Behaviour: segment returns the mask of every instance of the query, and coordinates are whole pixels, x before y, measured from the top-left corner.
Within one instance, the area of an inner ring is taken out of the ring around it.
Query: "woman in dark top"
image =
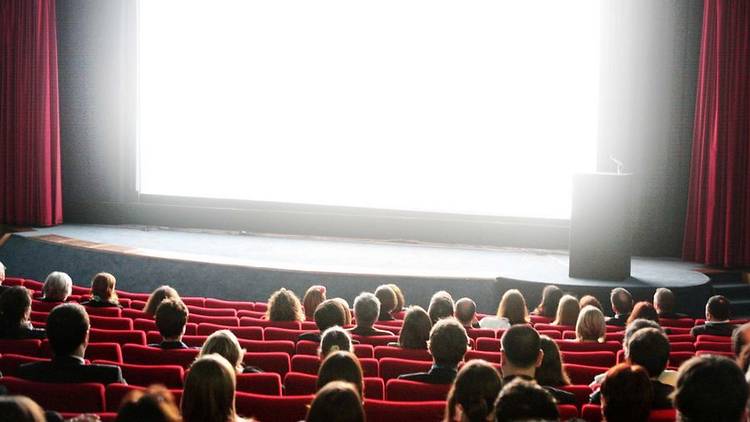
[[[31,297],[28,290],[21,286],[11,286],[0,297],[0,338],[9,339],[41,339],[46,338],[46,332],[42,329],[34,329],[29,319],[31,312]]]
[[[556,286],[552,285],[548,285],[543,289],[541,302],[530,314],[551,318],[555,318],[559,302],[563,295],[562,290]]]
[[[123,307],[119,304],[117,294],[115,290],[116,280],[112,274],[104,272],[96,274],[92,280],[91,289],[91,299],[80,304],[91,307]]]

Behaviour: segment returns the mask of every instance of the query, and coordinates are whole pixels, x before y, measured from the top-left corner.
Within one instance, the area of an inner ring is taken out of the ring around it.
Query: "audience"
[[[17,422],[46,422],[45,413],[39,405],[28,397],[22,396],[0,396],[0,421]]]
[[[604,313],[604,309],[602,305],[599,300],[595,297],[591,295],[584,295],[579,301],[579,309],[582,309],[587,306],[593,306],[597,308]]]
[[[659,324],[659,317],[655,308],[650,302],[642,301],[636,303],[630,315],[627,320],[626,325],[631,323],[637,319],[644,319],[653,321]]]
[[[405,298],[403,293],[399,286],[391,283],[387,285],[394,291],[395,295],[396,293],[397,303],[396,307],[394,310],[394,315],[399,312],[405,310],[406,304]]]
[[[497,316],[491,316],[483,318],[480,322],[481,328],[504,329],[516,324],[528,324],[529,318],[524,297],[517,289],[510,289],[504,293],[499,304],[497,312]]]
[[[380,302],[380,309],[378,319],[378,321],[391,321],[395,319],[392,313],[397,309],[398,301],[396,294],[389,285],[381,285],[373,292]]]
[[[601,409],[603,421],[608,422],[648,422],[654,394],[647,370],[637,365],[619,364],[608,371],[601,387]]]
[[[67,273],[55,271],[49,274],[46,278],[42,288],[42,293],[43,295],[40,300],[47,302],[65,302],[72,292],[72,279]]]
[[[428,345],[428,349],[433,359],[433,364],[428,372],[413,373],[400,375],[399,379],[423,382],[433,384],[449,384],[453,382],[457,373],[457,366],[463,359],[468,348],[469,340],[464,327],[453,317],[440,319],[432,328]]]
[[[679,421],[690,422],[739,422],[744,420],[748,398],[748,385],[742,372],[735,362],[725,357],[713,355],[702,355],[690,359],[681,366],[673,399]]]
[[[171,287],[166,285],[162,285],[153,291],[150,295],[143,309],[143,312],[153,317],[155,314],[157,309],[161,302],[167,299],[181,300],[181,299],[178,293],[175,289]]]
[[[606,334],[606,328],[604,315],[599,309],[590,305],[583,308],[579,314],[575,327],[576,335],[576,340],[580,342],[603,342]]]
[[[543,353],[543,358],[540,366],[536,368],[535,375],[535,380],[541,385],[553,387],[560,387],[572,384],[563,366],[561,354],[557,343],[552,339],[545,335],[540,335],[540,347]]]
[[[341,381],[333,381],[319,389],[308,410],[305,422],[365,422],[365,413],[360,395],[358,393],[355,386],[349,383]]]
[[[383,330],[373,327],[373,325],[377,319],[380,311],[380,303],[376,296],[371,293],[364,292],[355,298],[354,305],[354,311],[356,322],[356,326],[347,330],[352,334],[363,336],[379,336],[394,335],[389,331]]]
[[[122,307],[119,303],[116,291],[116,278],[112,274],[105,272],[101,272],[94,276],[91,283],[91,299],[80,303],[82,305],[92,307]]]
[[[190,347],[181,341],[185,331],[188,318],[188,308],[181,300],[169,299],[165,299],[157,308],[155,316],[155,322],[163,341],[157,344],[148,344],[152,347],[158,347],[165,350],[172,349],[186,349]]]
[[[255,373],[263,371],[255,367],[243,365],[243,359],[246,352],[241,346],[235,334],[229,330],[225,329],[214,332],[208,337],[201,348],[197,359],[210,354],[217,354],[225,358],[235,369],[238,374],[245,373]]]
[[[95,364],[86,364],[84,360],[85,351],[88,344],[89,330],[90,326],[87,312],[81,305],[68,303],[59,305],[50,312],[47,321],[47,335],[54,355],[51,361],[29,363],[20,366],[17,373],[19,377],[33,381],[59,383],[80,383],[91,382],[103,384],[118,383],[126,383],[118,366]]]
[[[352,313],[349,304],[345,299],[341,298],[335,298],[331,300],[333,300],[340,306],[345,317],[344,325],[342,326],[347,327],[352,324]]]
[[[167,389],[162,386],[151,386],[144,391],[134,390],[127,394],[120,405],[115,422],[178,422],[183,421],[173,395]]]
[[[318,353],[321,361],[331,353],[339,351],[353,352],[352,340],[348,332],[342,328],[337,326],[334,326],[324,331],[321,336],[320,347]]]
[[[268,305],[265,318],[270,321],[282,322],[287,321],[303,321],[305,317],[300,300],[292,291],[285,288],[281,288],[270,296],[268,300]]]
[[[519,378],[506,383],[499,394],[495,403],[495,421],[500,422],[541,421],[559,421],[559,413],[555,399],[549,391],[539,386],[536,382]]]
[[[687,318],[686,314],[677,313],[674,311],[676,300],[672,291],[667,288],[657,288],[653,298],[653,304],[660,318],[672,319]]]
[[[502,388],[502,379],[498,371],[490,364],[483,360],[471,360],[465,364],[457,374],[455,381],[449,392],[447,397],[445,414],[443,422],[452,422],[456,421],[467,422],[486,422],[494,409],[494,402]]]
[[[502,372],[505,385],[517,378],[530,381],[534,380],[537,367],[541,365],[544,358],[539,334],[535,329],[527,325],[515,325],[506,331],[502,337],[501,344],[503,357]],[[546,385],[542,385],[560,404],[575,404],[575,396],[571,393]]]
[[[354,385],[361,400],[363,400],[364,394],[364,379],[362,369],[358,359],[353,353],[345,351],[338,351],[330,354],[323,360],[318,371],[318,377],[315,389],[319,390],[331,381],[344,381]]]
[[[558,311],[558,306],[563,295],[562,291],[559,287],[552,285],[547,285],[543,290],[540,304],[531,312],[531,314],[550,318],[554,318]]]
[[[330,327],[337,326],[344,326],[346,317],[342,308],[338,302],[332,299],[328,299],[318,305],[313,315],[313,318],[319,331],[315,332],[308,332],[300,334],[299,340],[305,340],[309,341],[320,342],[321,334]]]
[[[726,297],[719,295],[714,295],[707,302],[705,312],[706,321],[705,324],[694,326],[691,330],[691,334],[696,337],[703,334],[719,336],[731,336],[736,326],[729,321],[730,313],[730,303]]]
[[[302,304],[305,316],[305,320],[310,321],[314,320],[314,313],[319,305],[326,300],[326,287],[318,285],[314,285],[308,288],[303,297]]]
[[[406,312],[399,337],[398,343],[389,343],[390,346],[400,347],[406,349],[422,349],[426,351],[432,325],[432,323],[427,312],[421,307],[416,305],[410,307]]]
[[[431,298],[428,309],[428,313],[433,324],[435,324],[438,320],[454,316],[454,302],[452,296],[447,291],[437,291]]]
[[[616,326],[625,326],[633,307],[633,298],[629,291],[623,288],[619,287],[612,290],[610,296],[611,308],[614,313],[614,316],[607,319],[605,324]]]
[[[552,324],[566,326],[575,326],[577,321],[580,310],[578,299],[571,295],[564,295],[560,300],[557,308],[556,317]]]
[[[735,356],[739,356],[745,345],[750,344],[750,322],[743,324],[733,330],[732,337],[732,351],[734,352]]]
[[[0,338],[7,339],[42,339],[46,337],[46,332],[42,329],[35,329],[30,321],[31,309],[31,296],[29,290],[21,286],[9,286],[0,297]]]
[[[238,422],[246,420],[237,416],[235,408],[236,371],[226,359],[216,354],[210,354],[197,359],[192,365],[185,380],[181,404],[182,417],[184,422]]]
[[[470,298],[465,297],[456,301],[454,313],[457,320],[467,329],[476,328],[480,328],[479,323],[476,317],[476,303]]]

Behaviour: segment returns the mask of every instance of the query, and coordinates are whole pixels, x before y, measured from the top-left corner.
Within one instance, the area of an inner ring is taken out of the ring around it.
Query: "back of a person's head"
[[[49,274],[46,278],[42,288],[43,294],[46,299],[52,301],[65,301],[72,291],[72,279],[67,273],[55,271]]]
[[[658,313],[653,305],[649,302],[644,301],[640,301],[634,305],[633,309],[630,315],[627,320],[627,324],[637,319],[645,319],[653,321],[658,323],[659,319]]]
[[[495,421],[500,422],[535,421],[538,420],[546,421],[559,419],[559,412],[554,397],[546,390],[533,381],[529,381],[519,378],[517,378],[504,386],[499,394],[495,403]]]
[[[733,332],[732,335],[732,350],[735,354],[735,356],[739,356],[741,352],[745,345],[750,344],[750,322],[738,326]]]
[[[711,355],[705,355],[692,358],[680,367],[673,397],[673,402],[678,414],[678,420],[685,422],[739,422],[744,414],[748,398],[748,387],[744,375],[735,362],[723,356]]]
[[[463,359],[468,347],[469,339],[465,329],[454,317],[440,319],[431,329],[428,348],[436,364],[452,367],[456,366]]]
[[[664,288],[657,288],[654,295],[653,302],[654,306],[659,314],[670,313],[674,312],[675,302],[675,298],[674,294],[670,289]]]
[[[215,332],[208,336],[201,348],[198,358],[212,354],[217,354],[223,357],[240,373],[242,369],[242,363],[245,352],[234,333],[229,330],[224,329]]]
[[[0,421],[27,422],[45,422],[45,416],[44,412],[40,406],[30,398],[23,396],[0,396]]]
[[[331,381],[345,381],[350,383],[356,387],[359,395],[363,396],[364,385],[363,374],[358,358],[353,353],[344,351],[338,351],[329,354],[322,362],[318,372],[318,376],[316,388],[320,389]]]
[[[235,416],[235,401],[236,379],[235,370],[228,361],[216,353],[198,358],[192,365],[185,380],[183,393],[181,401],[181,409],[184,422],[227,422]]]
[[[559,287],[552,285],[546,285],[542,292],[542,297],[540,303],[535,310],[539,315],[547,317],[555,317],[560,300],[563,296],[563,291]]]
[[[154,290],[150,295],[145,305],[144,304],[143,312],[153,316],[156,312],[156,310],[163,300],[168,299],[172,299],[181,300],[180,296],[175,289],[167,285],[163,285]]]
[[[328,383],[318,390],[309,408],[305,421],[308,422],[365,422],[365,414],[361,398],[353,384],[343,381],[334,381]]]
[[[575,326],[580,311],[578,299],[571,295],[564,295],[560,300],[557,308],[556,317],[553,323],[558,325]]]
[[[309,287],[305,293],[302,300],[302,306],[304,309],[305,319],[309,321],[314,319],[314,313],[319,305],[326,300],[326,287],[319,285],[314,285]]]
[[[176,405],[174,397],[167,389],[162,386],[152,386],[144,391],[134,390],[127,394],[121,404],[117,415],[116,422],[180,422],[182,419],[179,410]]]
[[[11,329],[19,327],[22,322],[26,319],[31,309],[31,296],[29,290],[21,286],[11,286],[4,291],[0,297],[0,325],[6,329]]]
[[[502,387],[502,379],[498,371],[490,364],[483,360],[470,360],[459,371],[447,397],[446,408],[444,422],[452,422],[456,420],[457,408],[460,404],[465,420],[471,422],[485,422],[494,409],[494,402]]]
[[[268,306],[265,317],[270,321],[303,321],[305,316],[302,308],[302,304],[294,292],[285,288],[281,288],[272,294],[268,300]]]
[[[354,299],[354,312],[357,326],[366,327],[372,326],[378,317],[380,309],[380,303],[378,299],[374,294],[367,292],[362,292]]]
[[[320,358],[323,359],[331,353],[338,351],[345,351],[349,352],[353,351],[351,338],[348,332],[341,327],[337,326],[327,328],[321,335],[321,339],[319,353]]]
[[[601,386],[602,415],[607,422],[645,422],[649,420],[649,415],[654,396],[653,387],[646,369],[637,365],[631,365],[622,363],[608,370]]]
[[[346,317],[340,303],[332,299],[328,299],[320,303],[314,311],[314,315],[313,315],[317,328],[322,332],[331,327],[336,326],[344,326],[346,321]]]
[[[91,283],[91,292],[92,296],[95,296],[104,301],[117,302],[118,298],[115,290],[116,284],[116,277],[110,273],[104,272],[100,272],[93,277]]]
[[[451,317],[454,315],[454,302],[452,297],[447,291],[437,291],[431,298],[428,309],[428,313],[433,324],[434,324],[441,319]]]
[[[606,325],[603,313],[597,308],[593,306],[586,306],[580,311],[576,325],[576,338],[580,341],[603,341],[606,333]]]
[[[465,326],[469,326],[474,318],[476,314],[476,304],[471,298],[464,297],[455,302],[455,318]]]
[[[404,320],[401,331],[399,335],[399,346],[403,348],[414,349],[427,349],[427,345],[432,327],[432,322],[427,312],[422,307],[414,305],[408,308],[405,314]]]
[[[637,319],[633,321],[628,323],[625,329],[623,337],[623,346],[626,350],[629,339],[638,331],[645,328],[653,328],[658,330],[663,331],[659,324],[653,321],[645,319]]]
[[[535,366],[538,360],[541,347],[540,337],[537,331],[533,328],[527,325],[517,325],[509,328],[503,335],[501,340],[503,356],[511,365],[520,368],[530,368]]]
[[[1,262],[0,263],[0,285],[5,280],[6,276],[6,269],[5,265]]]
[[[534,377],[539,384],[545,386],[557,387],[567,385],[571,383],[569,378],[562,364],[562,359],[560,350],[556,342],[545,334],[540,337],[540,347],[543,353],[543,358],[540,366],[536,368]]]
[[[71,355],[80,346],[88,342],[88,333],[90,325],[88,315],[84,307],[80,305],[71,303],[67,303],[56,306],[48,316],[46,324],[46,329],[51,348],[57,356],[64,356]]]
[[[507,318],[511,325],[529,323],[528,312],[524,296],[516,289],[510,289],[504,293],[499,304],[497,316],[503,318]]]
[[[579,301],[579,309],[582,309],[587,306],[593,306],[599,309],[603,313],[604,309],[600,301],[595,297],[591,295],[583,295]]]
[[[721,295],[715,295],[710,298],[707,302],[706,309],[706,316],[715,321],[721,321],[728,320],[730,316],[730,304],[729,300],[725,297]]]
[[[396,309],[398,300],[396,294],[393,290],[389,285],[381,285],[377,287],[374,293],[378,299],[380,303],[380,314],[389,314]]]
[[[172,338],[180,336],[184,333],[188,317],[188,308],[180,299],[165,299],[158,305],[155,315],[155,323],[160,333],[163,338]]]
[[[627,314],[631,312],[633,305],[633,300],[632,296],[629,291],[623,288],[620,287],[612,289],[610,296],[611,305],[612,309],[615,314]]]
[[[670,344],[668,338],[661,330],[653,328],[644,328],[634,333],[627,344],[626,351],[626,358],[633,364],[643,366],[648,372],[649,376],[653,378],[657,377],[665,370],[668,363],[670,351]]]
[[[352,319],[352,313],[349,304],[345,299],[338,297],[331,299],[334,301],[340,306],[345,316],[344,326],[348,326],[351,325]]]
[[[396,311],[401,311],[406,305],[406,303],[405,298],[403,292],[399,286],[395,284],[391,283],[387,285],[393,290],[396,295],[397,303],[396,307]]]

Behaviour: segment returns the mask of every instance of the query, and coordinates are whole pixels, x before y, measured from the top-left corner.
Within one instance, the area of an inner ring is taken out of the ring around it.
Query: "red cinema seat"
[[[649,417],[649,422],[674,422],[676,419],[676,409],[659,409],[657,410],[651,410]]]
[[[581,418],[589,422],[600,422],[602,419],[601,409],[599,405],[585,404],[581,410]]]
[[[671,343],[684,342],[688,342],[692,343],[695,340],[692,335],[688,334],[668,334],[667,336],[670,342]]]
[[[53,308],[65,302],[48,302],[37,300],[33,300],[31,305],[32,311],[36,312],[40,312],[49,313]]]
[[[277,373],[265,372],[263,373],[250,373],[237,375],[237,382],[236,391],[240,392],[278,396],[282,396],[282,387],[281,376]]]
[[[481,359],[491,363],[502,364],[502,354],[499,352],[489,352],[472,350],[468,350],[465,355],[464,360],[467,362],[471,360],[477,359]]]
[[[26,339],[20,340],[4,339],[0,339],[0,354],[10,353],[14,354],[30,356],[40,356],[40,349],[42,341],[38,339]]]
[[[318,327],[314,321],[301,321],[300,324],[300,328],[303,330],[317,331]]]
[[[114,317],[101,316],[93,315],[89,315],[90,325],[92,328],[96,328],[114,330],[133,330],[133,320],[128,318]],[[106,309],[105,307],[100,309]]]
[[[378,329],[388,331],[392,333],[397,336],[399,335],[402,327],[398,326],[399,327],[384,325],[377,323],[373,325],[375,326],[374,327]]]
[[[182,301],[187,305],[190,306],[205,307],[205,298],[199,297],[182,297]]]
[[[301,323],[297,321],[269,321],[264,319],[245,317],[241,317],[239,323],[240,326],[249,326],[269,328],[275,328],[291,330],[301,330]]]
[[[727,357],[731,359],[735,359],[735,356],[733,352],[714,351],[706,350],[697,350],[695,354],[696,356],[709,355],[716,355],[723,356]]]
[[[131,304],[130,308],[133,309],[141,310],[144,309],[147,303],[147,301],[135,300],[131,300]]]
[[[89,343],[86,348],[84,358],[88,360],[105,360],[119,363],[123,361],[123,356],[120,345],[116,343]],[[40,348],[40,356],[51,358],[53,354],[49,341],[44,340]]]
[[[317,382],[317,375],[306,374],[295,372],[289,372],[284,379],[285,394],[290,395],[302,395],[315,394]],[[379,399],[383,399],[384,395],[384,384],[382,379],[374,377],[365,377],[364,380],[365,387],[364,394],[366,398]]]
[[[133,321],[133,326],[135,330],[140,330],[145,332],[152,331],[158,331],[155,321],[152,319],[143,319],[139,318],[134,320]],[[198,324],[188,322],[186,326],[185,335],[196,335],[197,329]]]
[[[153,317],[139,309],[125,308],[127,309],[122,309],[121,316],[126,318],[135,319],[152,319]]]
[[[116,318],[121,318],[121,309],[118,307],[96,307],[84,306],[89,316],[98,316]]]
[[[209,335],[216,331],[227,329],[233,332],[239,339],[258,340],[264,340],[263,327],[230,327],[207,323],[200,323],[197,328],[197,335]]]
[[[281,352],[292,356],[295,352],[295,345],[293,342],[284,340],[253,340],[239,339],[240,345],[248,352]]]
[[[0,372],[4,376],[16,376],[17,374],[18,367],[24,364],[29,363],[49,360],[48,358],[44,358],[13,354],[3,354],[0,358]]]
[[[694,344],[696,351],[709,351],[728,352],[732,352],[732,344],[729,342],[724,343],[714,342],[703,342],[699,341]]]
[[[621,349],[621,342],[607,341],[602,343],[594,342],[581,342],[566,340],[556,340],[556,342],[561,351],[579,352],[600,351],[607,351],[616,352]]]
[[[119,298],[126,298],[131,300],[136,300],[146,302],[150,296],[150,293],[135,293],[127,292],[119,290],[116,290],[117,294]],[[85,288],[87,294],[89,291],[89,289]]]
[[[476,350],[480,351],[495,352],[500,352],[501,348],[501,339],[479,338],[476,341]]]
[[[374,346],[367,344],[353,344],[354,353],[358,358],[363,359],[370,359],[374,358]]]
[[[246,310],[238,310],[237,315],[239,318],[248,317],[254,319],[264,319],[265,317],[265,312]]]
[[[108,384],[105,392],[107,412],[116,412],[119,408],[125,396],[131,391],[135,390],[144,391],[146,387],[122,384]],[[182,389],[170,389],[170,391],[173,395],[176,403],[179,405],[182,395]]]
[[[266,312],[267,310],[267,303],[265,302],[254,302],[254,311],[262,312]]]
[[[236,410],[239,415],[246,417],[252,417],[260,421],[289,422],[297,422],[305,419],[307,412],[308,406],[312,401],[313,395],[299,396],[278,396],[262,395],[238,392],[235,399],[236,403]]]
[[[389,379],[386,384],[386,400],[393,401],[431,401],[446,400],[449,389],[451,388],[451,384],[431,384],[413,381],[394,379]]]
[[[206,298],[204,304],[205,308],[231,309],[237,310],[237,311],[241,310],[254,311],[254,305],[252,302],[234,301],[222,300],[218,299]]]
[[[695,325],[695,321],[693,319],[689,318],[670,319],[666,318],[659,318],[659,325],[666,328],[672,327],[681,328],[691,328]]]
[[[244,365],[249,366],[254,366],[259,368],[266,372],[270,372],[278,374],[282,377],[288,372],[289,372],[291,367],[289,355],[285,353],[277,352],[257,352],[255,353],[246,353],[243,360]]]
[[[36,291],[41,291],[41,290],[43,286],[43,282],[35,280],[29,279],[24,279],[23,286],[29,289]],[[90,293],[90,289],[86,288],[83,289],[88,293],[89,291]],[[73,293],[78,294],[80,294],[74,291],[73,292]]]
[[[377,360],[385,357],[402,359],[413,360],[421,360],[432,361],[432,357],[427,349],[406,349],[398,347],[384,346],[378,346],[374,348],[374,356]]]
[[[387,383],[389,380],[397,378],[400,375],[419,372],[427,372],[431,367],[433,362],[408,360],[393,358],[384,358],[379,360],[381,378]]]
[[[24,279],[20,278],[12,277],[6,277],[4,281],[3,280],[3,285],[8,286],[23,286],[24,284]]]
[[[394,342],[398,342],[398,336],[366,336],[352,335],[352,339],[358,341],[362,344],[369,344],[375,346],[384,346],[390,343]]]
[[[616,365],[616,356],[614,352],[609,352],[606,351],[602,352],[561,352],[562,360],[565,363],[595,366],[610,367]]]
[[[566,331],[575,331],[575,327],[567,325],[559,325],[548,323],[537,323],[533,325],[537,331],[542,330],[553,330],[561,332]]]
[[[301,373],[313,375],[317,375],[320,365],[320,360],[318,356],[308,355],[296,355],[291,357],[291,371]]]
[[[190,313],[188,316],[188,322],[197,324],[204,323],[208,323],[227,326],[239,326],[239,319],[235,316],[211,316],[201,315]]]
[[[182,349],[164,350],[147,346],[128,344],[122,347],[124,362],[129,363],[147,365],[177,365],[188,369],[199,353],[199,349]]]
[[[194,314],[206,316],[229,317],[237,317],[237,313],[235,309],[206,308],[202,307],[192,306],[188,306],[189,313]]]
[[[28,396],[44,409],[62,412],[75,412],[84,413],[103,412],[105,408],[105,388],[102,384],[88,383],[64,384],[34,382],[11,377],[2,377],[0,381],[0,385],[4,385],[10,394]]]
[[[670,342],[670,350],[673,352],[693,352],[695,351],[695,347],[693,343],[689,342]]]
[[[570,419],[578,418],[578,410],[576,406],[572,405],[561,404],[557,406],[559,415],[561,421],[566,421]]]
[[[183,342],[190,347],[201,348],[208,336],[184,335],[182,339]],[[149,331],[147,334],[147,344],[157,344],[161,342],[162,338],[160,333],[156,331]]]
[[[538,331],[540,335],[545,335],[550,338],[554,340],[555,339],[562,339],[564,333],[567,333],[567,331],[562,333],[560,331],[554,330],[540,330]]]
[[[578,385],[587,385],[593,382],[595,376],[599,374],[604,373],[610,368],[608,367],[603,367],[583,365],[573,364],[563,364],[564,368],[569,376],[572,383]]]
[[[102,343],[106,342],[110,343],[127,344],[137,344],[146,345],[146,336],[143,331],[137,330],[128,331],[122,330],[111,330],[91,328],[89,332],[89,341],[93,343]]]
[[[366,399],[365,402],[365,412],[368,421],[375,422],[385,422],[390,421],[397,422],[431,422],[442,421],[445,405],[445,401],[413,402],[400,402]]]
[[[699,335],[695,338],[696,342],[708,342],[727,343],[731,343],[731,337],[725,336],[710,335],[702,334],[703,335]]]
[[[587,385],[578,385],[572,384],[570,385],[558,387],[562,390],[567,391],[575,395],[576,402],[576,406],[580,407],[585,404],[589,402],[590,395],[592,394],[592,389]]]
[[[673,367],[679,368],[680,365],[694,356],[695,356],[694,352],[670,352],[668,366]]]
[[[123,378],[131,385],[147,387],[153,384],[163,384],[166,388],[181,389],[183,385],[183,381],[185,374],[185,370],[180,365],[145,365],[113,362],[104,360],[98,360],[93,363],[107,364],[119,366],[122,370]]]
[[[549,317],[538,315],[530,315],[529,317],[532,324],[549,324],[554,321],[554,317]]]
[[[98,419],[102,422],[116,422],[117,417],[117,413],[113,412],[101,412],[93,414],[100,418]],[[68,420],[80,416],[80,412],[59,412],[64,420]]]
[[[320,344],[316,342],[302,340],[302,341],[297,342],[295,352],[289,354],[313,355],[317,356]],[[374,358],[374,350],[372,345],[364,344],[355,344],[353,347],[354,354],[359,358]]]
[[[294,329],[283,328],[273,327],[264,328],[264,339],[269,340],[286,340],[296,342],[302,333],[308,332],[308,330]]]
[[[389,327],[402,327],[403,325],[403,320],[397,319],[392,320],[378,321],[375,323],[378,325]]]

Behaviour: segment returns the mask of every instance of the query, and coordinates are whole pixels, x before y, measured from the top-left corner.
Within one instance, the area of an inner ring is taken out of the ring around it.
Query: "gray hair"
[[[52,300],[65,301],[72,292],[72,279],[67,273],[55,271],[49,274],[45,280],[42,289],[45,299]]]
[[[354,299],[354,310],[356,321],[358,326],[372,326],[379,316],[380,306],[380,301],[374,294],[367,292],[363,292]]]

